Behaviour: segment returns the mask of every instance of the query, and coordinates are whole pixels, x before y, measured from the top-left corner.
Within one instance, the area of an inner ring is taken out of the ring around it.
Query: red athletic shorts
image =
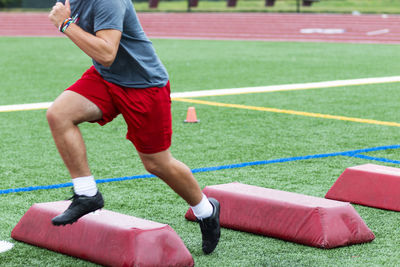
[[[141,89],[124,87],[105,81],[93,66],[85,72],[80,79],[67,89],[75,92],[85,97],[99,107],[102,112],[102,119],[94,122],[104,125],[113,120],[117,115],[122,114],[127,124],[128,128],[126,138],[131,141],[139,152],[149,154],[160,152],[169,148],[171,144],[172,129],[171,122],[171,110],[170,87],[169,82],[163,87],[154,87]]]

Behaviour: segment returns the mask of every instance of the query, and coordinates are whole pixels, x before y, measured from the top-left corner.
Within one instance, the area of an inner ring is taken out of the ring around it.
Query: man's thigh
[[[113,120],[120,112],[115,106],[112,97],[110,93],[110,84],[106,82],[96,70],[93,66],[85,72],[80,79],[71,86],[67,88],[65,92],[71,91],[78,94],[87,100],[88,105],[84,106],[90,111],[97,113],[90,119],[85,121],[100,123],[98,124],[103,125]],[[98,116],[99,112],[100,110],[100,116]],[[96,110],[97,112],[93,111]]]
[[[100,109],[92,102],[83,96],[73,91],[64,91],[54,102],[49,109],[49,113],[55,113],[61,118],[66,121],[71,121],[76,124],[87,121],[93,121],[98,120],[102,118],[102,113]]]

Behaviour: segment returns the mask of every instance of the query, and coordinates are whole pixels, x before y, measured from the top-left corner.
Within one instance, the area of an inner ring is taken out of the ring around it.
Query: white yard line
[[[228,95],[270,92],[281,91],[300,90],[324,88],[346,86],[374,84],[387,83],[400,82],[400,76],[390,76],[392,77],[368,78],[359,79],[341,80],[309,83],[289,84],[282,85],[262,86],[256,87],[234,88],[227,89],[205,90],[185,92],[177,92],[171,94],[171,98],[199,97]],[[37,103],[13,105],[6,105],[0,106],[0,112],[5,112],[29,110],[46,109],[53,103],[51,102],[44,102],[42,103]]]
[[[0,240],[0,253],[6,252],[7,251],[13,248],[14,245],[12,243],[5,241]]]

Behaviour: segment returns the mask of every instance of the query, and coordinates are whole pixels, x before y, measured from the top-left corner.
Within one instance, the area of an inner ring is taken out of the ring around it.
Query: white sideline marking
[[[2,253],[9,250],[13,248],[14,244],[11,243],[6,241],[1,241],[0,239],[0,253]]]
[[[400,76],[391,76],[393,77],[370,78],[359,79],[345,80],[341,80],[309,83],[293,84],[254,87],[226,89],[208,90],[186,92],[179,92],[171,94],[171,98],[177,97],[181,98],[188,97],[217,96],[222,95],[243,94],[252,93],[271,92],[278,91],[301,90],[323,88],[344,86],[359,85],[372,84],[383,83],[400,82]]]
[[[309,83],[289,84],[282,85],[262,86],[256,87],[234,88],[227,89],[205,90],[185,92],[177,92],[171,94],[171,98],[175,98],[215,96],[227,95],[256,93],[269,92],[281,91],[300,90],[313,89],[335,87],[346,86],[361,85],[387,83],[400,82],[400,76],[390,76],[392,77],[369,78],[358,79],[342,80]],[[51,106],[52,102],[44,102],[42,103],[23,104],[15,105],[6,105],[0,106],[0,112],[5,112],[29,110],[46,109]]]
[[[370,35],[368,36],[375,35],[379,35],[391,32],[388,30],[390,29],[380,29],[382,30],[371,31],[366,33],[366,35]]]
[[[6,105],[0,106],[0,112],[8,112],[15,111],[30,110],[41,109],[45,109],[51,106],[52,102],[44,102],[42,103],[23,104],[10,105]]]

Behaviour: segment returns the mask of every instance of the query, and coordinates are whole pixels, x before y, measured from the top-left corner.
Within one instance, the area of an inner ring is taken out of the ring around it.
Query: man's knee
[[[162,176],[163,173],[168,172],[170,171],[173,166],[172,165],[170,159],[165,159],[163,160],[157,157],[145,157],[147,158],[142,158],[142,162],[146,170],[147,171],[152,174],[158,176]]]
[[[54,103],[53,105],[49,107],[46,113],[46,117],[48,122],[50,126],[53,126],[57,124],[61,121],[62,121],[62,117],[57,107],[54,107]]]
[[[170,153],[168,149],[164,151],[152,154],[144,154],[139,152],[140,157],[142,161],[143,165],[148,172],[157,176],[159,176],[166,172],[170,172],[174,167],[174,163],[175,161],[171,154]]]
[[[71,125],[76,125],[79,123],[76,123],[74,119],[70,116],[72,114],[65,113],[64,108],[59,106],[55,103],[51,106],[50,106],[46,113],[46,117],[49,125],[52,128],[57,128],[66,126]]]
[[[147,159],[142,161],[145,168],[147,172],[148,172],[157,176],[160,170],[160,167],[158,163],[154,160],[150,159]]]

